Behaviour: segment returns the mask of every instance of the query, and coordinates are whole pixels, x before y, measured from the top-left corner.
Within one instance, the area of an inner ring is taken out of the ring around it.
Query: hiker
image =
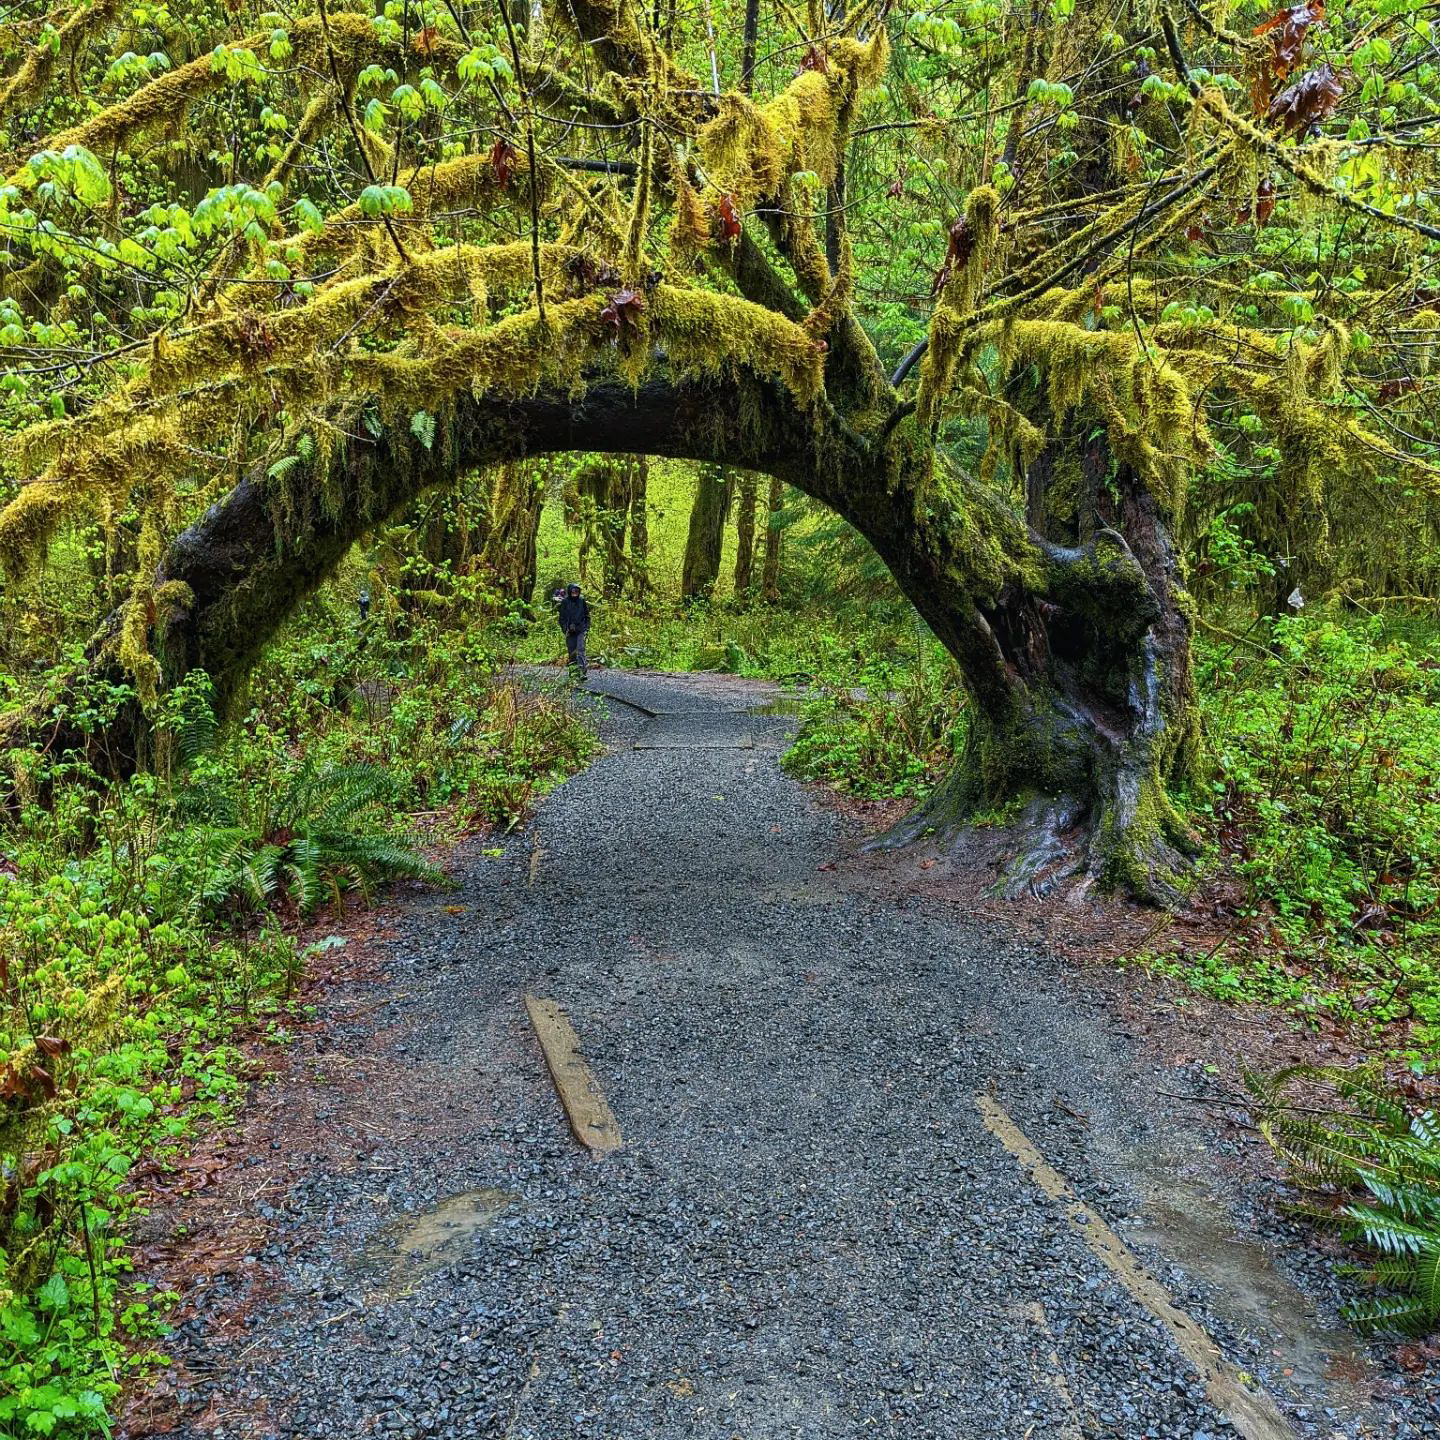
[[[582,680],[587,674],[586,637],[590,624],[590,611],[587,601],[583,598],[579,584],[572,582],[567,586],[559,605],[558,614],[559,625],[565,635],[569,665],[577,666]]]

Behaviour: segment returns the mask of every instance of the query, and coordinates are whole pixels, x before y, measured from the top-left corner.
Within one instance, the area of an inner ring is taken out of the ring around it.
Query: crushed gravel
[[[989,1091],[1215,1337],[1230,1360],[1268,1386],[1304,1438],[1440,1436],[1436,1412],[1421,1392],[1391,1393],[1346,1335],[1242,1237],[1209,1188],[1188,1117],[1167,1110],[1147,1061],[1073,972],[1012,930],[923,897],[855,888],[834,862],[854,848],[848,822],[778,770],[791,719],[765,711],[774,691],[737,681],[602,673],[591,684],[627,703],[597,701],[609,751],[545,801],[532,828],[464,858],[459,892],[408,899],[381,954],[390,980],[307,1073],[334,1141],[289,1191],[236,1200],[267,1220],[263,1245],[211,1280],[176,1338],[176,1435],[502,1437],[512,1440],[770,1440],[891,1435],[912,1440],[1221,1440],[1234,1434],[1162,1329],[1119,1285],[980,1123],[974,1097]],[[524,993],[554,998],[569,1015],[626,1136],[623,1151],[594,1161],[573,1143],[524,1015]],[[281,1103],[271,1144],[289,1145]]]

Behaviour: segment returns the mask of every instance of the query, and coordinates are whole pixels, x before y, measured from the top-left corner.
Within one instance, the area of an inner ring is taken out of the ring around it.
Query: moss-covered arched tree
[[[948,832],[1001,807],[1014,819],[1016,886],[1078,873],[1166,894],[1192,841],[1170,794],[1196,758],[1187,601],[1175,545],[1193,482],[1219,464],[1322,518],[1368,486],[1379,513],[1431,514],[1423,376],[1435,323],[1425,279],[1431,151],[1418,140],[1436,112],[1419,23],[1392,5],[1357,6],[1327,31],[1317,4],[1278,13],[1183,0],[1117,9],[948,2],[927,10],[747,0],[690,17],[621,0],[560,0],[527,9],[455,0],[304,0],[282,17],[248,1],[170,11],[22,3],[4,28],[0,294],[10,494],[0,517],[0,556],[11,574],[39,560],[59,528],[93,519],[137,534],[125,603],[97,631],[91,665],[134,675],[143,706],[186,668],[204,667],[224,697],[283,618],[361,536],[423,491],[470,470],[562,450],[667,456],[764,473],[817,497],[859,527],[963,670],[972,703],[969,754],[918,823]]]

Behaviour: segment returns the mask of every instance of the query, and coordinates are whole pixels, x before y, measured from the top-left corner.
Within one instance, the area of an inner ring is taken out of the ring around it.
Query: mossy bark
[[[626,457],[631,470],[630,491],[630,563],[629,585],[631,594],[636,597],[643,597],[649,589],[648,462],[642,454]]]
[[[155,581],[188,602],[157,618],[157,646],[170,676],[198,666],[210,673],[222,703],[234,697],[249,665],[297,601],[327,575],[353,542],[426,490],[468,469],[556,452],[645,453],[768,473],[830,505],[866,535],[907,596],[962,667],[970,697],[969,753],[930,803],[891,838],[965,843],[975,819],[1005,812],[1012,862],[1001,880],[1006,889],[1045,891],[1067,878],[1106,880],[1155,899],[1175,892],[1190,839],[1165,790],[1194,759],[1194,724],[1185,597],[1162,509],[1142,484],[1122,466],[1101,489],[1092,535],[1068,545],[1043,536],[978,480],[938,470],[927,435],[903,415],[878,441],[858,434],[833,412],[800,409],[781,384],[742,376],[724,383],[669,381],[593,385],[582,399],[543,391],[523,401],[461,397],[429,449],[398,426],[375,440],[355,439],[327,485],[290,475],[284,495],[258,470],[172,543]],[[96,638],[95,668],[119,675],[116,616]],[[111,754],[135,755],[138,744],[112,739]],[[724,483],[707,478],[708,499],[723,500]]]
[[[537,540],[545,489],[545,470],[534,462],[510,461],[493,470],[486,511],[486,531],[481,548],[481,559],[503,595],[510,599],[527,603],[533,598],[537,577]]]
[[[780,568],[783,533],[779,524],[779,513],[783,504],[783,482],[777,477],[772,476],[767,497],[767,521],[764,540],[761,588],[762,596],[767,603],[776,603],[779,599]]]
[[[726,521],[733,489],[733,475],[729,470],[716,466],[702,466],[699,470],[689,523],[682,569],[681,598],[686,601],[707,600],[712,596],[719,574]]]
[[[758,493],[758,477],[752,472],[744,472],[740,479],[736,501],[736,552],[734,570],[734,590],[737,597],[745,596],[752,588],[754,576],[754,549],[756,514]]]

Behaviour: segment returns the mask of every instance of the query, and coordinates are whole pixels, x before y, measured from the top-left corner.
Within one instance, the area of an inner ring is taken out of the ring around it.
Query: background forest
[[[1024,829],[1034,817],[973,634],[994,632],[1009,676],[1045,647],[1062,661],[1025,679],[1041,697],[1153,691],[1168,723],[1144,732],[1135,858],[1109,799],[1082,865],[1108,887],[1218,909],[1224,937],[1192,953],[1163,926],[1135,961],[1220,998],[1277,1006],[1291,1024],[1342,1026],[1380,1067],[1364,1120],[1299,1127],[1276,1084],[1254,1076],[1257,1113],[1308,1184],[1370,1199],[1341,1222],[1391,1264],[1362,1321],[1424,1327],[1440,1315],[1440,1175],[1425,1098],[1440,1035],[1440,544],[1433,375],[1440,51],[1421,0],[1296,5],[905,3],[502,6],[410,0],[338,5],[18,3],[0,16],[0,563],[0,796],[0,1435],[102,1433],[127,1371],[155,1359],[169,1299],[127,1282],[126,1225],[141,1173],[157,1174],[244,1092],[241,1038],[286,1039],[344,911],[394,880],[442,884],[447,845],[514,824],[597,749],[590,712],[571,696],[548,598],[558,582],[582,578],[595,615],[590,654],[603,665],[725,670],[791,684],[800,721],[788,770],[876,802],[962,794],[966,824]],[[250,553],[282,557],[209,603],[178,565],[242,489],[265,519]],[[1139,572],[1161,595],[1168,650],[1097,673]],[[652,414],[683,413],[690,387],[729,387],[736,419],[677,436]],[[642,421],[626,417],[661,373],[677,384]]]

